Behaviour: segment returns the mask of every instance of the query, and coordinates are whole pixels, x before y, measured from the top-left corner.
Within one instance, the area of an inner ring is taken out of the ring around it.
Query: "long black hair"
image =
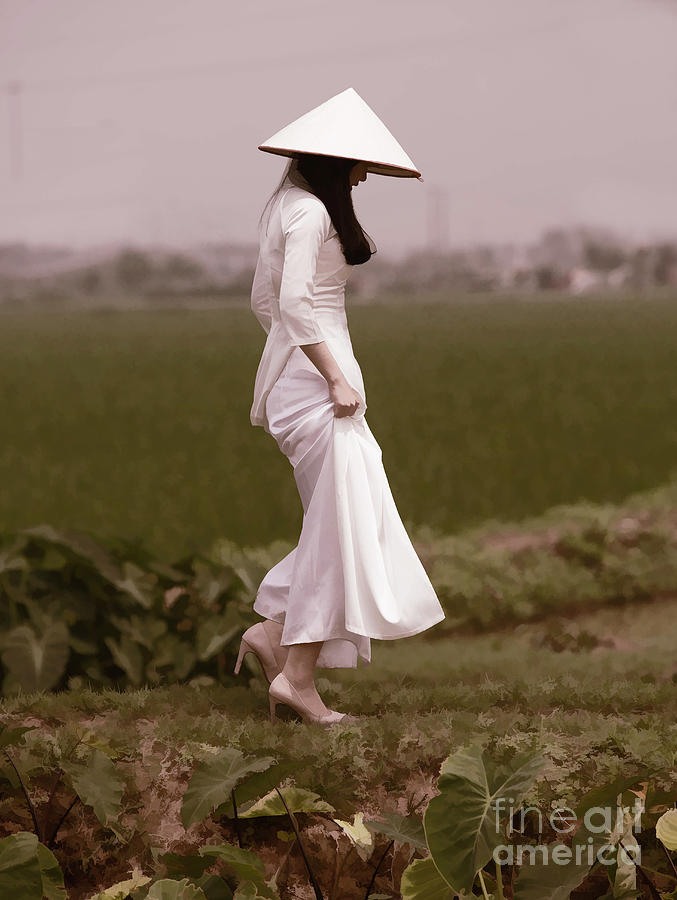
[[[376,251],[375,244],[362,228],[356,216],[353,206],[349,173],[358,160],[312,154],[299,154],[290,160],[279,184],[267,202],[261,215],[260,222],[269,206],[279,194],[288,178],[294,181],[296,172],[300,175],[303,183],[324,203],[338,236],[345,260],[350,265],[357,265],[367,262]]]

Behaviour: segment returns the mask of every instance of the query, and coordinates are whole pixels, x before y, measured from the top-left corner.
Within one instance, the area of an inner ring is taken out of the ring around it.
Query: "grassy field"
[[[334,807],[336,816],[349,821],[359,809],[369,818],[422,807],[432,794],[441,761],[452,751],[476,741],[488,747],[524,749],[539,741],[548,764],[527,802],[541,809],[577,803],[585,792],[620,777],[655,768],[654,788],[676,793],[677,697],[675,686],[674,627],[677,599],[588,613],[577,618],[577,626],[598,639],[594,644],[554,653],[550,636],[560,635],[570,622],[556,619],[478,635],[375,643],[372,664],[352,671],[324,671],[317,683],[330,706],[363,715],[361,723],[326,732],[293,722],[269,724],[265,683],[258,674],[238,687],[170,687],[120,693],[79,691],[52,695],[27,695],[2,701],[5,724],[38,726],[27,737],[28,750],[14,752],[15,759],[44,759],[49,773],[63,751],[92,729],[88,739],[114,758],[127,783],[119,825],[131,831],[130,841],[122,848],[99,826],[90,809],[77,805],[55,849],[65,871],[71,900],[79,900],[129,875],[133,863],[149,875],[156,871],[150,851],[192,853],[202,844],[236,840],[232,821],[210,819],[185,831],[179,818],[182,796],[194,767],[224,746],[290,763],[295,784],[317,792]],[[331,881],[336,845],[327,822],[320,821],[305,830],[314,868],[324,887]],[[246,846],[262,854],[270,873],[287,849],[276,821],[245,830]],[[284,880],[286,897],[311,897],[300,853],[294,851]],[[371,868],[353,856],[339,897],[363,897]],[[30,818],[16,797],[0,802],[0,820],[31,830]],[[390,897],[405,861],[401,854],[386,866],[375,887]],[[37,778],[31,789],[44,801],[54,775]],[[597,898],[605,891],[598,887],[576,897]]]
[[[384,462],[402,518],[411,525],[430,525],[448,534],[490,518],[516,520],[568,501],[613,501],[666,480],[675,467],[677,443],[677,298],[477,298],[432,298],[412,304],[401,299],[348,309],[353,344],[365,376],[369,423],[383,449]],[[0,319],[0,416],[5,428],[0,453],[0,528],[13,529],[41,523],[138,538],[167,559],[201,548],[220,536],[242,545],[258,545],[278,538],[296,540],[302,513],[290,467],[270,436],[248,424],[253,380],[265,336],[245,305],[221,310],[96,311],[5,314]]]
[[[248,689],[246,672],[240,686],[178,686],[141,690],[24,695],[2,700],[3,711],[10,722],[41,720],[42,730],[97,720],[97,737],[124,755],[138,756],[141,728],[185,758],[206,758],[202,745],[235,745],[245,753],[281,755],[297,761],[296,781],[320,793],[347,815],[355,805],[366,804],[379,785],[396,796],[404,795],[413,773],[423,784],[454,745],[498,741],[525,746],[536,732],[541,734],[553,757],[548,782],[572,801],[591,785],[630,769],[633,763],[673,770],[677,761],[677,662],[673,646],[677,598],[584,614],[575,619],[579,628],[599,638],[594,646],[553,652],[550,636],[562,634],[566,623],[556,618],[511,629],[432,640],[419,636],[400,641],[373,641],[372,663],[354,670],[321,670],[317,684],[328,706],[361,715],[364,721],[339,734],[290,722],[269,723],[266,684],[256,668]],[[318,758],[327,759],[328,765],[317,766]]]
[[[420,636],[396,642],[374,641],[372,664],[353,670],[319,670],[317,685],[329,706],[361,715],[359,723],[325,731],[290,722],[268,722],[266,685],[256,667],[222,679],[127,690],[90,690],[80,678],[69,692],[20,694],[0,699],[0,727],[34,727],[10,752],[43,821],[57,821],[73,801],[73,788],[58,778],[76,750],[99,753],[121,778],[117,835],[98,821],[91,804],[75,802],[53,845],[71,900],[83,900],[138,871],[153,879],[166,876],[162,853],[183,854],[186,867],[206,845],[239,840],[233,820],[210,814],[184,829],[180,809],[193,772],[225,749],[274,758],[297,786],[314,791],[334,808],[332,814],[298,816],[326,900],[363,899],[378,857],[385,855],[371,895],[397,899],[410,848],[380,837],[371,862],[359,859],[331,819],[421,813],[435,792],[440,764],[449,753],[478,743],[495,755],[541,747],[547,765],[524,802],[540,809],[577,804],[586,793],[622,778],[647,778],[666,809],[677,798],[677,480],[611,504],[571,503],[582,496],[607,501],[644,484],[654,485],[673,471],[675,384],[671,342],[677,337],[677,304],[559,301],[546,308],[522,301],[482,302],[356,309],[350,317],[367,381],[371,416],[402,511],[416,526],[411,533],[448,614],[444,623]],[[239,551],[219,536],[259,544],[272,537],[296,538],[296,498],[288,465],[269,436],[248,426],[250,379],[261,343],[244,310],[7,317],[2,336],[6,440],[0,450],[4,526],[47,522],[130,538],[137,533],[162,558],[210,542],[214,561],[250,563],[252,585],[280,546]],[[268,877],[283,864],[279,893],[287,900],[313,900],[303,860],[282,819],[241,820],[243,846],[261,855]],[[1,759],[0,838],[34,826],[7,759]],[[652,876],[666,892],[676,885],[652,831],[655,815],[640,838]],[[605,872],[596,872],[574,900],[593,900],[609,892]],[[462,459],[446,446],[460,421],[467,423]],[[397,364],[407,346],[411,372]],[[451,498],[466,498],[465,520]]]

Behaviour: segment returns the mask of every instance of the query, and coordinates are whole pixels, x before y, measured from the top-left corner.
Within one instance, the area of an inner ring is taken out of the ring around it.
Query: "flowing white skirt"
[[[361,407],[354,416],[336,418],[326,380],[297,347],[265,402],[269,431],[291,463],[304,510],[302,529],[298,545],[266,574],[258,590],[253,610],[265,617],[283,624],[282,645],[324,641],[317,663],[322,668],[355,667],[359,657],[367,664],[371,659],[370,638],[388,640],[414,635],[441,621],[446,616],[398,513],[382,463],[381,450],[368,425]],[[360,372],[352,381],[362,381]]]

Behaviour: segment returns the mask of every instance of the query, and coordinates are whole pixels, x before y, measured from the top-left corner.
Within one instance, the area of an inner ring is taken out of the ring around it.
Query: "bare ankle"
[[[282,670],[283,673],[287,679],[297,690],[302,691],[313,690],[315,687],[314,677],[304,672],[296,670],[292,667],[284,666]]]

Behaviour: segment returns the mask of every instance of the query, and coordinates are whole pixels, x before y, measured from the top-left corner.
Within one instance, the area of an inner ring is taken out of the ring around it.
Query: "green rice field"
[[[382,448],[385,467],[404,522],[452,533],[490,519],[517,521],[560,503],[613,501],[668,480],[677,467],[677,295],[596,297],[535,296],[530,298],[477,296],[453,299],[431,296],[411,302],[401,296],[348,307],[352,341],[364,374],[368,404],[367,419]],[[254,378],[265,335],[244,302],[219,309],[188,309],[7,312],[0,316],[0,530],[12,530],[41,523],[139,539],[155,552],[174,559],[225,536],[240,545],[260,545],[276,539],[295,540],[300,529],[301,509],[291,468],[271,437],[248,422]]]

